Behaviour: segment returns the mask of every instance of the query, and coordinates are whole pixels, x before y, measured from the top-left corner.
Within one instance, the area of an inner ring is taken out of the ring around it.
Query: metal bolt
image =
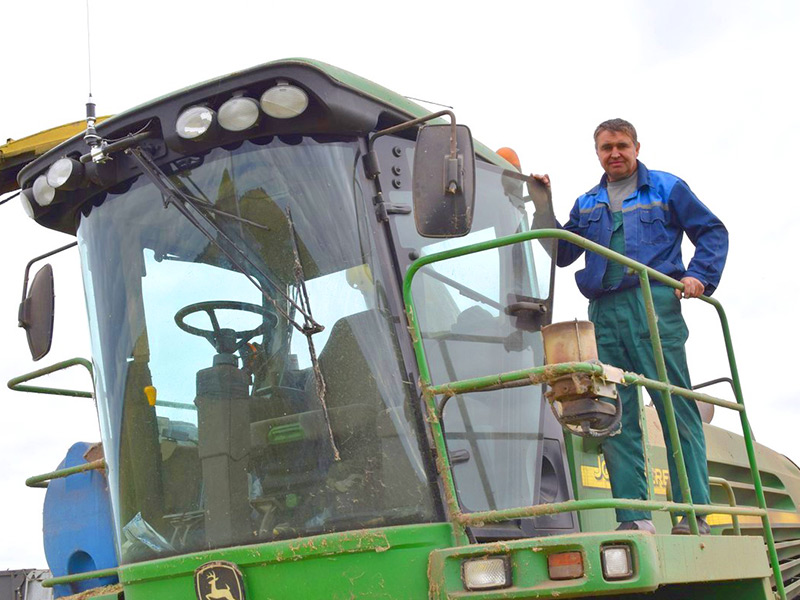
[[[392,172],[395,176],[399,176],[402,172],[402,168],[399,166],[396,165],[392,167]]]
[[[402,183],[401,180],[397,179],[393,179],[392,182],[392,184],[395,189],[399,189],[402,187]]]
[[[398,146],[394,146],[396,147],[393,147],[392,152],[395,157],[400,157],[402,153],[402,149]]]

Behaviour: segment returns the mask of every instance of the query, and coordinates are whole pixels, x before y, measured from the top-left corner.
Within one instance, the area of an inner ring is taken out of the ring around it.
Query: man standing
[[[681,314],[680,299],[712,294],[720,280],[728,249],[727,229],[691,191],[685,182],[670,173],[649,170],[637,159],[640,147],[634,126],[619,118],[600,123],[594,134],[596,154],[605,173],[597,186],[577,199],[564,228],[683,282],[682,292],[653,282],[652,292],[669,382],[684,388],[691,388],[684,346],[689,333]],[[589,300],[589,317],[595,325],[600,361],[658,380],[638,274],[631,274],[624,266],[587,251],[584,268],[576,273],[577,286]],[[643,456],[636,387],[619,387],[623,410],[621,432],[602,442],[614,497],[620,498],[647,499],[646,468]],[[710,504],[705,443],[700,415],[695,402],[673,395],[672,401],[694,504]],[[664,430],[674,501],[683,502],[660,393],[649,390]],[[640,530],[655,533],[649,511],[616,510],[620,530]],[[581,248],[560,240],[557,260],[558,266],[570,265],[585,251]],[[681,243],[684,232],[695,246],[695,254],[686,269],[681,258]],[[684,517],[672,533],[689,534],[689,523]],[[697,517],[700,533],[710,533],[704,518]],[[548,176],[536,177],[549,185]]]

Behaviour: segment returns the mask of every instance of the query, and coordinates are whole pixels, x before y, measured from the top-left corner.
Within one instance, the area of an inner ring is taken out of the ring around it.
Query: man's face
[[[603,130],[596,139],[596,153],[609,181],[618,181],[631,175],[637,169],[637,159],[640,147],[638,143],[634,144],[632,138],[626,133]]]

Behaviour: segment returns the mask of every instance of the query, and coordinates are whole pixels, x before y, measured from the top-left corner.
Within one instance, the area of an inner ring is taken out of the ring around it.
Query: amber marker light
[[[496,151],[496,153],[514,166],[517,170],[521,172],[521,163],[519,158],[516,152],[512,149],[508,147],[502,147]]]
[[[584,566],[582,553],[578,551],[571,551],[552,554],[548,556],[548,571],[550,579],[555,580],[560,580],[577,579],[584,576]]]

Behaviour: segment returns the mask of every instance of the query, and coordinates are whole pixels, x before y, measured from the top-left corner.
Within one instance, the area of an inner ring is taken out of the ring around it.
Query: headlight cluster
[[[513,585],[512,576],[511,559],[509,555],[494,555],[466,559],[461,562],[461,574],[464,588],[469,591],[484,591],[508,588]],[[603,578],[607,581],[620,581],[633,578],[635,574],[633,555],[630,546],[619,543],[602,546],[600,550]],[[586,576],[583,551],[578,550],[550,553],[547,558],[547,573],[550,580],[556,581],[582,579]]]
[[[39,176],[35,179],[32,188],[33,199],[41,207],[47,206],[53,202],[57,190],[70,190],[77,189],[83,181],[85,174],[84,165],[77,160],[67,157],[58,160],[50,166],[46,173]]]
[[[262,94],[259,101],[243,95],[231,97],[220,107],[218,113],[209,107],[201,105],[189,107],[180,114],[176,123],[176,134],[183,139],[192,140],[201,137],[217,122],[224,130],[235,132],[244,131],[256,125],[262,112],[270,117],[278,119],[290,119],[303,113],[308,108],[308,96],[304,90],[285,82],[280,82]]]

